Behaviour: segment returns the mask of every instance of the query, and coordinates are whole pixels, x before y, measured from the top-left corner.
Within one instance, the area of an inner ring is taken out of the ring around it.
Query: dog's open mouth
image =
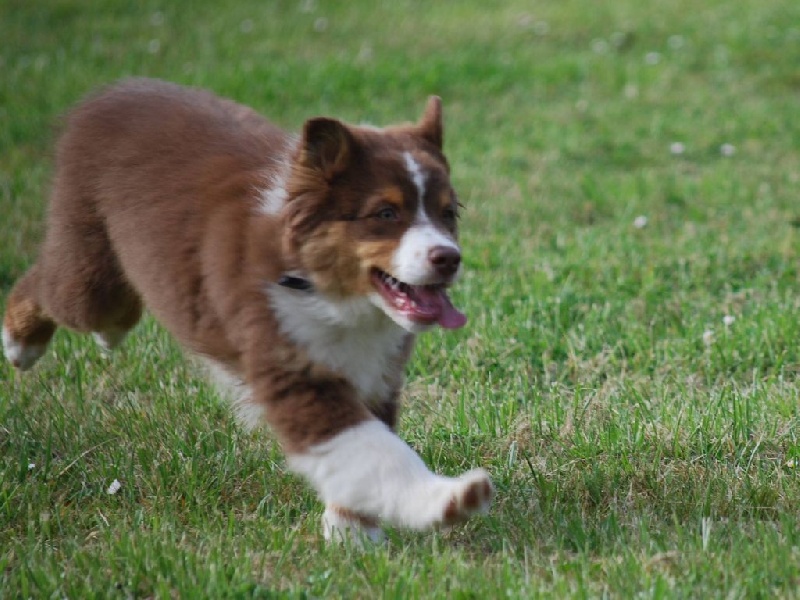
[[[438,323],[442,328],[456,329],[464,326],[467,320],[466,316],[453,306],[447,294],[444,284],[422,285],[410,285],[398,280],[387,273],[378,269],[372,269],[372,276],[373,283],[383,298],[392,308],[412,321],[423,324],[431,324]]]

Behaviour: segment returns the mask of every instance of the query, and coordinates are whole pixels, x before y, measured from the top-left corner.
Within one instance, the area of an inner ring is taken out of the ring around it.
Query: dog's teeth
[[[397,292],[400,292],[406,295],[410,293],[411,287],[407,284],[401,281],[387,273],[380,270],[379,275],[382,282],[388,287]]]

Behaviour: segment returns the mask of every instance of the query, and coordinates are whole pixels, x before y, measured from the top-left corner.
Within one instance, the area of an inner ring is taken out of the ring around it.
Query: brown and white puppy
[[[394,432],[404,368],[416,334],[435,325],[457,329],[467,320],[451,303],[446,291],[460,270],[457,221],[458,204],[442,149],[441,100],[431,97],[420,123],[383,129],[350,126],[329,118],[307,120],[300,138],[289,136],[248,108],[205,92],[158,81],[137,79],[115,85],[86,100],[71,113],[59,144],[45,239],[37,262],[11,290],[2,331],[5,356],[19,369],[29,369],[43,353],[58,325],[94,334],[101,344],[112,349],[136,323],[145,307],[190,351],[205,358],[232,386],[238,411],[250,425],[266,421],[281,442],[290,468],[307,478],[327,507],[322,520],[326,539],[351,535],[380,538],[379,521],[416,529],[450,524],[487,509],[494,491],[488,475],[480,468],[453,479],[434,474]]]

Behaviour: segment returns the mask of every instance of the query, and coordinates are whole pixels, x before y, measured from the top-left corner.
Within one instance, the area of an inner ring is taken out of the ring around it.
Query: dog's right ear
[[[443,146],[443,135],[442,102],[440,97],[436,96],[429,96],[426,107],[422,117],[417,125],[418,133],[425,139],[441,150]]]
[[[351,156],[354,142],[353,136],[343,123],[334,119],[321,117],[308,120],[304,125],[300,160],[302,164],[321,173],[325,180],[329,181],[342,172],[348,164]]]

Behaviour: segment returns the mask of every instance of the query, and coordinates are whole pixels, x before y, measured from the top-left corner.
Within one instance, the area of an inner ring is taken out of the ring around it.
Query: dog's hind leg
[[[100,346],[106,352],[113,350],[123,339],[126,334],[138,321],[142,312],[142,305],[138,295],[124,280],[117,267],[109,268],[108,255],[89,270],[81,269],[77,263],[90,261],[84,254],[70,269],[64,269],[62,264],[53,265],[51,260],[44,258],[30,269],[16,284],[8,299],[2,330],[2,342],[5,356],[15,367],[23,371],[31,368],[44,353],[58,325],[81,332],[92,333]]]
[[[125,278],[105,229],[105,224],[89,202],[56,193],[53,198],[45,238],[37,264],[20,280],[10,296],[4,323],[3,337],[6,356],[14,365],[23,370],[31,367],[43,353],[57,325],[64,326],[79,332],[93,333],[104,350],[111,350],[138,321],[142,312],[142,304],[139,296]]]
[[[35,264],[17,283],[8,298],[2,331],[3,350],[7,360],[20,370],[26,370],[32,367],[45,351],[56,329],[56,324],[44,311],[38,301],[39,269]]]
[[[126,334],[138,321],[142,312],[142,304],[139,296],[126,279],[106,231],[104,222],[91,211],[58,212],[54,205],[40,262],[40,301],[46,312],[59,324],[79,332],[92,333],[103,350],[110,351],[120,343]]]

